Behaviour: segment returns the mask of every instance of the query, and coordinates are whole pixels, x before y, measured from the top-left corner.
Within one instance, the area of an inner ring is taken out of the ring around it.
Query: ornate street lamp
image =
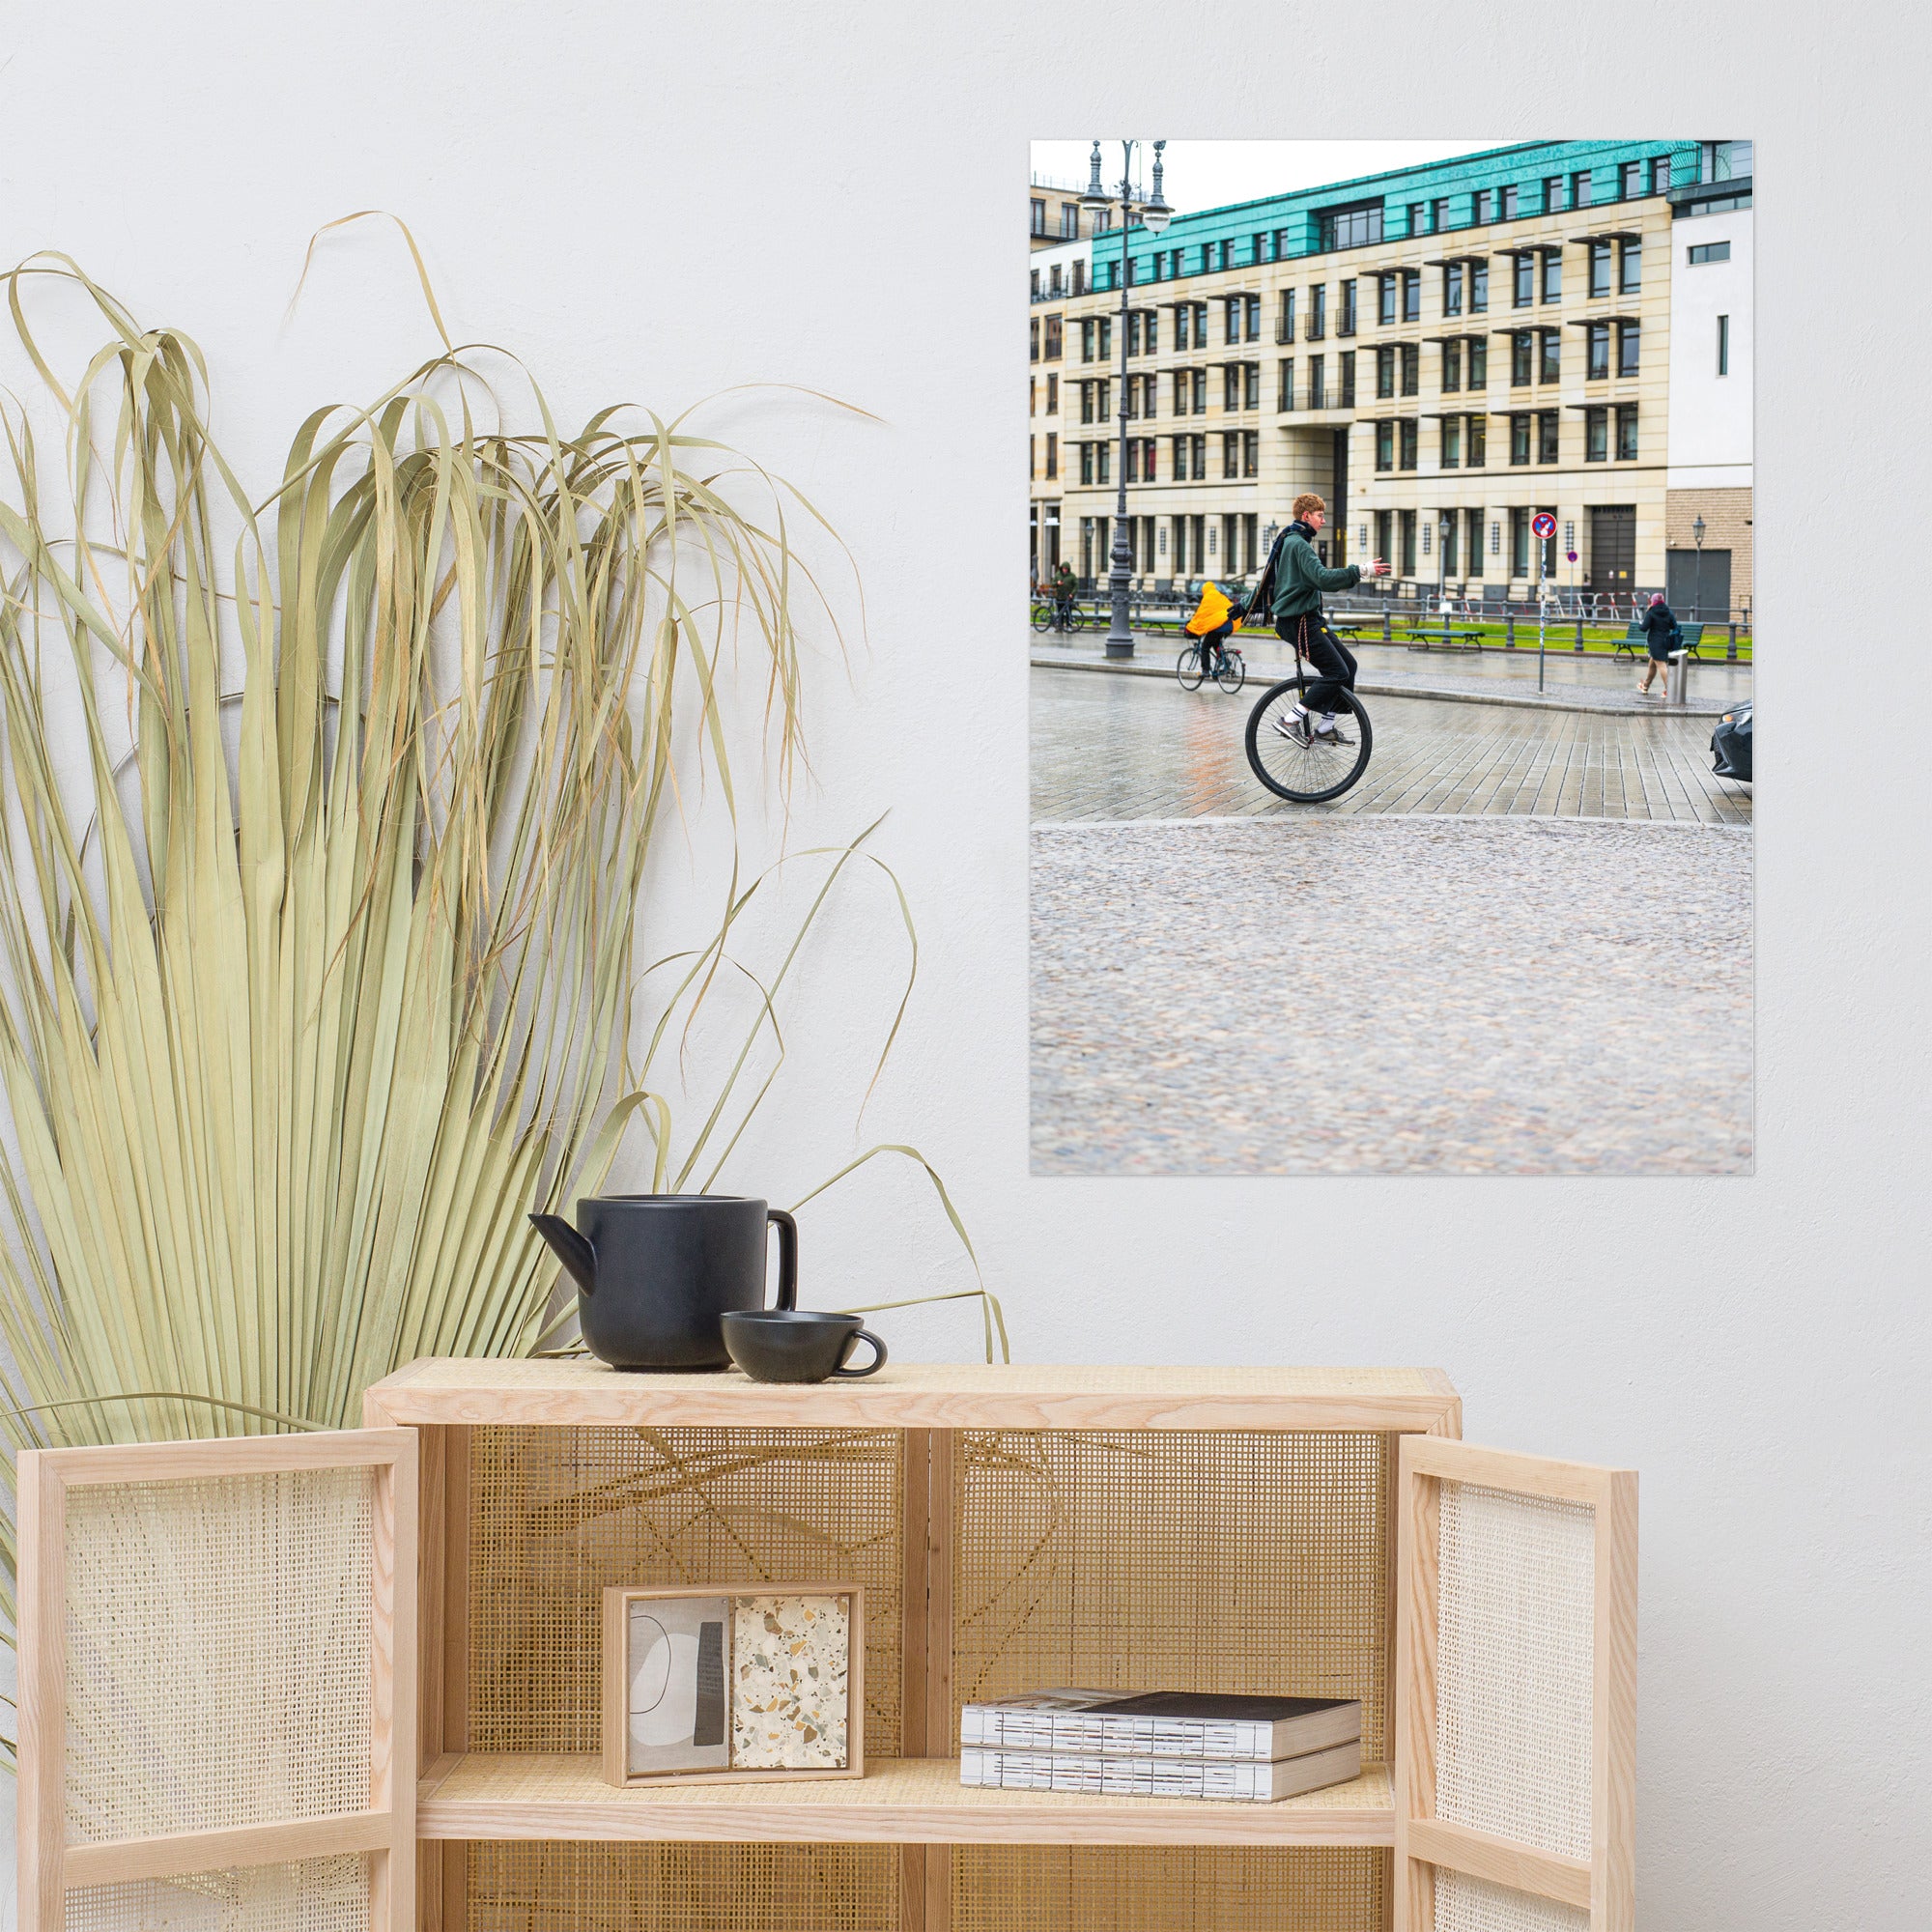
[[[1132,156],[1138,141],[1122,140],[1122,173],[1119,187],[1121,229],[1119,343],[1119,411],[1117,511],[1111,552],[1111,622],[1104,648],[1107,658],[1131,658],[1135,651],[1129,624],[1129,580],[1132,574],[1133,549],[1127,518],[1127,338],[1130,298],[1128,226],[1130,213],[1138,213],[1140,224],[1151,236],[1161,234],[1174,214],[1162,193],[1164,140],[1153,142],[1152,195],[1136,209],[1133,202]],[[1100,142],[1093,143],[1089,186],[1081,204],[1096,214],[1109,207],[1112,199],[1100,184]]]
[[[1701,621],[1701,555],[1707,526],[1700,515],[1693,523],[1692,533],[1696,551],[1695,584],[1693,599],[1692,616],[1694,621]]]

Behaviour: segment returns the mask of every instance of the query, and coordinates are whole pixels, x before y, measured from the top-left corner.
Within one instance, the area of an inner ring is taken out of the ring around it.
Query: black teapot
[[[576,1229],[556,1214],[533,1213],[528,1218],[578,1284],[580,1324],[586,1349],[604,1362],[623,1370],[709,1371],[730,1366],[720,1320],[727,1312],[761,1309],[765,1303],[768,1226],[776,1225],[780,1238],[779,1310],[796,1308],[797,1238],[793,1216],[757,1199],[706,1195],[636,1195],[583,1198],[577,1203]]]

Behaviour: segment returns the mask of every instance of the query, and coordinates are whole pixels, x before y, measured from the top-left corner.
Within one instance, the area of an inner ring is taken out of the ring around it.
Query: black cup
[[[858,1316],[838,1313],[770,1309],[727,1312],[721,1318],[724,1343],[733,1362],[751,1378],[764,1382],[813,1383],[835,1377],[859,1378],[875,1373],[887,1360],[886,1345],[876,1336],[864,1328]],[[872,1344],[874,1359],[864,1369],[843,1366],[859,1340]]]

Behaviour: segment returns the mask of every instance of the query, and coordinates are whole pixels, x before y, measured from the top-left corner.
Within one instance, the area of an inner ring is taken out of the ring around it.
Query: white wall
[[[372,205],[405,213],[423,241],[452,327],[526,354],[568,413],[627,394],[674,408],[735,382],[777,378],[851,398],[880,424],[762,390],[728,400],[715,422],[806,487],[853,545],[867,577],[871,642],[848,683],[826,655],[812,672],[817,776],[800,837],[851,831],[890,805],[880,839],[917,904],[926,966],[902,1052],[867,1116],[867,1134],[920,1142],[952,1179],[1025,1354],[1036,1359],[1440,1363],[1463,1389],[1472,1438],[1636,1465],[1643,1473],[1640,1889],[1651,1932],[1919,1932],[1932,1870],[1932,1434],[1928,1434],[1927,1087],[1932,1062],[1923,727],[1929,661],[1914,627],[1881,619],[1872,574],[1827,561],[1817,503],[1857,506],[1864,553],[1895,554],[1918,541],[1926,390],[1871,376],[1917,366],[1924,253],[1901,245],[1897,198],[1851,188],[1923,175],[1922,27],[1903,7],[1792,15],[1783,33],[1740,0],[1710,0],[1693,23],[1662,11],[1569,10],[1533,34],[1498,0],[1440,12],[1365,3],[1343,37],[1286,32],[1278,6],[1227,0],[1210,14],[1126,0],[1107,19],[1000,1],[945,11],[861,0],[773,6],[293,4],[275,9],[83,0],[15,14],[0,62],[0,255],[63,246],[148,316],[185,326],[212,355],[233,454],[262,477],[315,398],[366,396],[432,345],[398,245],[371,227],[332,238],[294,321],[283,318],[306,239],[326,219]],[[1026,1152],[1026,679],[1018,631],[950,560],[1008,557],[984,582],[1017,583],[1025,541],[1020,197],[1030,136],[1069,132],[1455,133],[1454,101],[1520,116],[1515,131],[1755,132],[1764,308],[1758,582],[1767,739],[1759,844],[1759,1161],[1749,1180],[1032,1180]],[[848,900],[802,991],[794,1036],[828,1041],[738,1175],[782,1199],[837,1163],[878,1024],[852,1011],[896,955],[889,899]],[[918,1180],[882,1173],[807,1216],[810,1297],[873,1298],[962,1280]],[[1816,719],[1817,607],[1831,603],[1830,661],[1856,660],[1863,702],[1825,754],[1789,755],[1789,721]],[[950,1310],[890,1323],[908,1352],[969,1352],[970,1323]],[[1211,43],[1270,52],[1239,62],[1167,58]],[[1858,355],[1820,353],[1855,321]]]
[[[1668,440],[1667,488],[1748,487],[1752,481],[1754,350],[1753,302],[1754,298],[1753,208],[1676,220],[1671,230]],[[1731,249],[1728,261],[1690,264],[1688,250],[1727,241]],[[1718,316],[1728,316],[1728,374],[1718,375]],[[1803,301],[1801,292],[1791,291],[1789,299]]]

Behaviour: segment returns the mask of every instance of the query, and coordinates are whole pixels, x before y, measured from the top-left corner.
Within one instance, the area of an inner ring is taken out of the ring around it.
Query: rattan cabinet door
[[[1637,1479],[1634,1472],[1531,1458],[1424,1435],[1403,1436],[1399,1473],[1395,1905],[1396,1932],[1633,1932]]]
[[[405,1932],[414,1924],[416,1433],[409,1428],[26,1452],[19,1457],[19,1869],[21,1932]]]

